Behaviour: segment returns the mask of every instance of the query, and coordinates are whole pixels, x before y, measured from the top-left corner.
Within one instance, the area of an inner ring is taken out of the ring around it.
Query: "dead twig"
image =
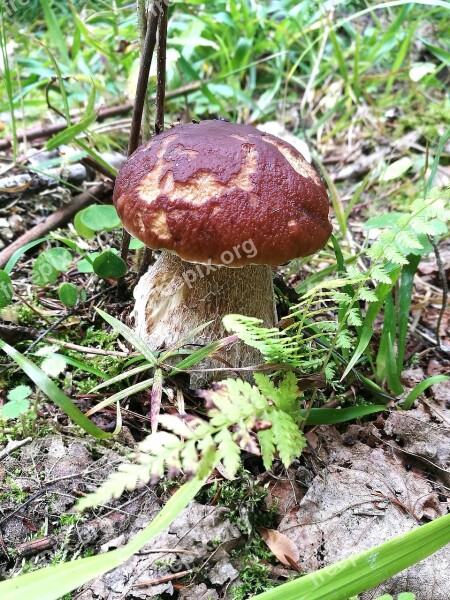
[[[67,121],[59,121],[51,125],[32,128],[28,130],[19,130],[17,134],[17,139],[19,143],[24,141],[43,140],[47,139],[67,128]],[[132,103],[126,103],[112,107],[103,108],[97,109],[97,117],[96,121],[101,122],[109,118],[126,114],[132,110]],[[0,150],[8,150],[12,145],[12,137],[6,137],[0,141]],[[71,122],[71,125],[75,124],[80,121],[82,117],[82,112],[79,116],[75,116]]]
[[[10,442],[5,449],[0,452],[0,461],[1,461],[8,456],[18,449],[27,444],[31,442],[32,442],[32,437],[28,437],[24,439],[19,441]]]
[[[91,189],[73,197],[69,204],[64,206],[48,217],[42,222],[37,225],[18,238],[0,253],[0,268],[4,267],[14,253],[25,245],[46,235],[51,231],[66,224],[79,211],[92,203],[106,199],[111,194],[111,186],[105,183],[101,183]]]
[[[137,149],[139,143],[142,119],[145,103],[150,70],[153,55],[156,43],[156,37],[159,18],[158,12],[152,8],[150,18],[148,22],[140,65],[131,128],[128,149],[128,157]],[[130,234],[124,228],[121,249],[121,257],[126,263],[131,238]],[[119,294],[124,288],[124,278],[119,281]]]
[[[158,578],[146,580],[133,585],[132,588],[140,588],[163,583],[169,582],[175,579],[179,579],[187,576],[192,573],[192,569],[172,574]]]

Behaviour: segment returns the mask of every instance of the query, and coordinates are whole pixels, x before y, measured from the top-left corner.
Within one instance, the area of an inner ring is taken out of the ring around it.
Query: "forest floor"
[[[400,394],[392,396],[383,377],[378,379],[388,398],[385,411],[348,423],[306,427],[307,447],[287,470],[278,460],[268,472],[259,457],[244,452],[242,467],[234,478],[221,468],[215,471],[194,502],[152,544],[121,566],[65,597],[80,600],[138,598],[219,599],[242,600],[302,574],[316,570],[450,512],[450,382],[440,381],[420,394],[410,411],[395,411],[407,394],[428,377],[450,374],[450,308],[443,305],[450,274],[450,237],[444,235],[437,251],[422,257],[415,274]],[[0,312],[0,338],[37,364],[84,413],[123,388],[123,382],[107,390],[92,391],[104,377],[113,377],[132,367],[138,352],[98,315],[98,308],[129,325],[141,248],[134,247],[129,251],[125,291],[118,290],[117,276],[98,277],[87,260],[111,248],[118,255],[122,232],[117,225],[82,236],[71,205],[81,192],[91,192],[78,207],[112,205],[112,181],[69,141],[53,150],[45,150],[49,125],[57,121],[50,108],[24,122],[25,130],[42,129],[40,136],[18,146],[15,167],[12,148],[3,148],[0,182],[0,268],[6,268],[8,248],[34,242],[28,250],[16,252],[11,273],[15,296]],[[121,431],[113,440],[93,440],[44,394],[7,355],[0,356],[0,408],[16,403],[18,413],[5,413],[0,426],[0,579],[120,547],[152,520],[180,483],[165,477],[155,485],[148,484],[83,514],[74,511],[75,502],[96,489],[150,431],[150,389],[121,399]],[[344,101],[342,109],[322,126],[319,121],[331,103],[325,93],[317,95],[308,122],[299,122],[297,104],[288,102],[284,123],[275,122],[276,106],[252,124],[263,123],[296,144],[304,131],[333,197],[333,225],[346,256],[364,263],[363,250],[387,223],[385,215],[405,211],[430,177],[432,159],[448,118],[445,94],[437,84],[429,90],[434,102],[419,93],[412,111],[385,100],[373,106],[364,95],[350,117],[346,116],[344,83],[333,89]],[[384,593],[414,592],[422,600],[449,600],[450,549],[446,548],[360,597],[368,600]],[[276,269],[276,283],[283,285],[277,301],[280,319],[288,314],[286,298],[295,304],[303,282],[336,262],[329,249],[316,257]],[[317,406],[361,406],[375,402],[369,390],[356,378],[342,381],[338,378],[319,391]],[[182,408],[189,414],[204,414],[201,401],[182,375],[164,382],[161,411],[171,414]],[[76,243],[76,249],[54,258],[55,276],[39,282],[35,267],[43,252],[62,246],[61,238]],[[114,132],[122,143],[130,129],[129,106],[120,115],[104,120],[99,136]],[[450,142],[446,139],[433,181],[440,189],[450,185]],[[114,432],[118,421],[115,404],[91,415],[92,422],[106,432]],[[410,63],[436,61],[428,46],[415,42]],[[172,116],[187,122],[195,115],[191,104],[168,105]],[[114,145],[99,155],[118,169],[126,156]],[[377,355],[383,330],[383,312],[379,313],[370,347],[373,356]],[[59,210],[62,217],[35,236],[29,234]],[[449,85],[449,66],[439,71],[441,86]],[[427,42],[437,48],[442,42],[437,32]],[[345,212],[345,234],[335,209]],[[130,386],[144,379],[138,374],[125,381]],[[0,116],[9,132],[10,121],[6,111]],[[58,177],[41,175],[52,168],[58,169]],[[363,364],[364,375],[372,377],[371,365]],[[219,115],[206,109],[199,115]],[[75,288],[75,303],[69,298]]]

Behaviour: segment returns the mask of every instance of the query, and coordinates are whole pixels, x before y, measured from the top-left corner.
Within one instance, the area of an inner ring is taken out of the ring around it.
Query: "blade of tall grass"
[[[16,162],[18,149],[17,130],[17,125],[14,104],[13,81],[9,62],[9,58],[7,50],[7,37],[6,33],[3,3],[0,3],[0,46],[2,55],[3,69],[3,85],[5,86],[7,97],[9,110],[11,119],[12,137],[13,161]]]
[[[336,409],[314,408],[307,410],[301,410],[300,414],[302,418],[306,418],[306,425],[330,424],[334,424],[346,422],[386,410],[386,406],[382,405],[371,405],[369,406],[357,406],[353,407]]]
[[[437,375],[428,378],[420,383],[409,393],[407,397],[402,404],[401,407],[404,410],[409,410],[412,406],[415,401],[419,396],[422,393],[431,386],[435,384],[440,383],[444,381],[449,381],[450,377],[443,375]]]
[[[147,359],[152,366],[157,366],[157,359],[154,353],[148,349],[146,345],[132,329],[99,308],[95,309],[101,317],[119,333],[131,344],[135,347],[137,351],[141,353],[144,358]]]
[[[446,515],[433,521],[406,534],[401,535],[385,543],[320,570],[255,596],[255,600],[299,600],[303,598],[309,600],[346,600],[350,597],[375,587],[399,572],[432,554],[450,542],[450,515]]]
[[[351,370],[365,351],[373,335],[373,324],[394,284],[400,273],[400,268],[397,268],[390,273],[392,283],[388,284],[380,283],[375,290],[379,301],[370,303],[366,313],[361,331],[358,340],[358,344],[353,355],[342,376],[341,380],[345,379]]]
[[[67,49],[67,41],[60,27],[57,19],[49,0],[40,0],[41,7],[43,12],[47,27],[47,31],[59,52],[61,60],[68,65],[70,64],[70,58]]]
[[[397,346],[397,357],[396,361],[398,374],[402,372],[407,340],[409,318],[415,274],[419,263],[422,257],[419,255],[408,255],[409,264],[403,267],[400,279],[397,306],[398,331]]]
[[[50,239],[49,237],[43,237],[28,243],[17,250],[11,257],[8,261],[6,265],[4,270],[9,274],[10,274],[15,265],[22,255],[28,250]]]
[[[31,361],[5,342],[0,339],[0,347],[28,376],[42,392],[46,395],[75,423],[81,427],[87,433],[98,439],[108,439],[113,437],[113,435],[102,430],[92,423],[73,403],[55,383],[36,365]]]
[[[384,307],[384,314],[383,327],[376,359],[376,373],[377,381],[380,385],[385,378],[389,387],[396,395],[400,395],[403,391],[396,362],[394,345],[396,337],[396,329],[397,321],[392,293],[389,293],[386,299]]]

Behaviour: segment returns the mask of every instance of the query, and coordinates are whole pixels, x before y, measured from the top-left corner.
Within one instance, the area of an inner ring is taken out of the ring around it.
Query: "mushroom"
[[[169,347],[206,322],[211,323],[189,340],[192,344],[206,344],[224,336],[222,319],[226,314],[235,313],[259,318],[267,328],[276,325],[276,315],[271,266],[283,264],[292,259],[313,254],[325,245],[331,232],[327,192],[316,170],[290,144],[250,126],[234,124],[219,120],[207,120],[202,122],[178,125],[154,137],[135,151],[122,167],[114,188],[114,203],[125,229],[150,248],[163,251],[136,286],[134,315],[136,331],[152,350]],[[232,367],[248,367],[261,359],[256,350],[236,343],[224,356]]]

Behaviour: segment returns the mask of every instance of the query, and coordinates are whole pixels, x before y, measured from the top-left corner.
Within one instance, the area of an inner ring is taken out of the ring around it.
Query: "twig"
[[[47,341],[53,343],[57,344],[62,347],[68,349],[83,353],[107,356],[111,356],[122,357],[126,358],[132,355],[138,356],[138,353],[134,353],[118,351],[110,350],[105,350],[97,348],[93,348],[82,346],[76,344],[65,342],[55,338],[47,337]]]
[[[78,211],[95,202],[100,200],[104,200],[111,192],[111,186],[101,182],[90,190],[82,193],[72,198],[69,204],[66,205],[48,217],[42,222],[37,225],[18,238],[0,253],[0,268],[4,267],[14,253],[28,243],[34,241],[47,234],[54,229],[65,225]]]
[[[159,16],[158,12],[152,7],[150,18],[148,22],[140,65],[133,112],[128,149],[128,157],[137,149],[139,142],[142,120],[152,59],[156,43],[156,38]],[[124,229],[121,248],[121,257],[126,263],[131,238],[130,234]],[[119,293],[124,292],[124,279],[119,279]]]
[[[19,441],[14,442],[10,442],[6,448],[0,452],[0,461],[1,461],[8,456],[21,447],[31,442],[32,442],[32,437],[28,437],[24,439]]]
[[[159,17],[158,30],[157,57],[157,79],[156,100],[155,133],[158,134],[162,132],[164,128],[165,102],[166,72],[167,24],[168,26],[168,5],[164,3]],[[141,277],[147,270],[151,262],[152,252],[151,248],[145,247],[142,255],[138,273],[138,277]]]
[[[27,130],[20,130],[17,134],[17,138],[18,142],[31,141],[38,139],[47,139],[67,128],[67,121],[59,121],[51,125],[38,127]],[[132,103],[127,103],[111,107],[109,107],[97,110],[97,122],[101,122],[107,119],[124,114],[126,114],[132,110]],[[12,137],[6,137],[0,141],[0,150],[8,150],[12,145]],[[81,120],[82,114],[73,118],[71,125],[75,124]]]
[[[145,40],[147,29],[147,25],[148,13],[147,8],[148,0],[137,0],[136,4],[137,12],[138,31],[139,35],[140,53],[142,55],[144,51]],[[149,139],[151,132],[151,103],[150,90],[147,89],[144,105],[144,111],[141,129],[143,140]]]
[[[89,167],[93,169],[101,174],[110,180],[114,182],[116,177],[105,167],[99,162],[90,156],[86,156],[80,161],[85,167]]]
[[[150,586],[172,581],[173,580],[182,578],[192,573],[193,571],[192,569],[172,574],[158,578],[147,580],[137,583],[132,586],[134,588],[138,588]]]
[[[168,7],[167,3],[163,3],[162,9],[159,17],[158,34],[157,57],[157,79],[156,100],[155,133],[158,134],[162,132],[164,128],[165,100],[166,74],[166,57],[167,37],[168,15]]]
[[[156,38],[159,16],[157,11],[152,10],[147,29],[145,38],[143,51],[140,64],[136,92],[128,149],[128,157],[137,149],[139,143],[142,118],[152,59],[156,43]]]

